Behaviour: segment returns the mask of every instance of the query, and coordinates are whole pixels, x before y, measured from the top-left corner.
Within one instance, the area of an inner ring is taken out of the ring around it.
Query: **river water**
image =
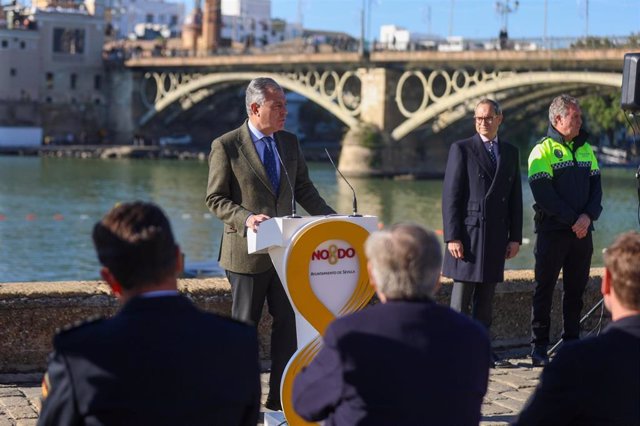
[[[95,257],[90,236],[93,225],[116,203],[138,199],[152,201],[160,205],[170,218],[190,270],[207,270],[222,274],[216,263],[222,224],[208,212],[204,203],[208,167],[206,162],[169,160],[108,160],[23,157],[0,157],[0,282],[82,280],[98,279],[99,266]],[[370,179],[350,179],[358,195],[359,213],[376,215],[384,225],[405,220],[417,222],[437,230],[441,229],[441,194],[442,184],[441,180],[405,181]],[[636,180],[632,169],[605,169],[603,173],[604,213],[595,226],[593,265],[602,265],[601,252],[617,234],[626,230],[638,229]],[[322,196],[340,213],[351,214],[351,192],[344,183],[336,180],[335,172],[328,163],[310,163],[311,175]],[[524,231],[525,243],[517,257],[507,262],[507,269],[533,268],[533,248],[532,195],[523,175],[523,191],[525,208]]]

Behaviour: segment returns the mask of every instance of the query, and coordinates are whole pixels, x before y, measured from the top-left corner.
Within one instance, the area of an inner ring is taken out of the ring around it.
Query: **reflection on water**
[[[221,223],[208,212],[204,204],[208,164],[194,161],[89,160],[44,158],[0,157],[0,282],[98,279],[98,267],[90,237],[93,224],[110,208],[118,202],[140,199],[159,203],[169,216],[188,263],[201,270],[215,266],[221,232]],[[359,213],[377,215],[382,223],[389,224],[403,220],[416,222],[437,230],[441,229],[441,181],[402,181],[371,179],[350,179],[357,193]],[[602,265],[601,250],[612,241],[615,235],[625,230],[637,229],[637,195],[633,170],[606,169],[603,173],[604,191],[604,210],[602,218],[596,223],[594,265]],[[339,213],[350,214],[352,210],[352,192],[345,183],[337,180],[330,164],[310,164],[311,175],[321,194]],[[533,248],[532,197],[526,181],[523,188],[525,219],[524,237],[529,240],[516,258],[507,262],[507,268],[531,268],[533,264]]]

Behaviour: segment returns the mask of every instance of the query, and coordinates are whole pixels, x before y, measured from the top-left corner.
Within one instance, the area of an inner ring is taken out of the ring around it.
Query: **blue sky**
[[[372,37],[378,38],[380,25],[394,24],[418,33],[431,33],[443,36],[449,35],[451,19],[451,9],[453,4],[452,34],[473,38],[492,38],[497,36],[501,26],[501,19],[496,11],[496,0],[272,0],[272,17],[282,18],[297,23],[300,9],[305,28],[341,31],[360,36],[360,11],[364,2],[371,4],[370,26]],[[640,0],[547,0],[547,36],[552,37],[583,37],[587,29],[586,5],[588,4],[588,35],[628,35],[633,32],[640,33]],[[545,0],[520,0],[519,8],[508,16],[509,36],[516,38],[531,38],[544,36]],[[510,1],[512,9],[515,1]]]

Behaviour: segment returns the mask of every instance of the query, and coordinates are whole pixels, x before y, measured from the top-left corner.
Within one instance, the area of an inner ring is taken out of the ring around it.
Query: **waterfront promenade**
[[[40,404],[40,383],[46,364],[46,355],[51,349],[51,339],[56,328],[96,315],[109,315],[118,308],[105,283],[94,281],[88,282],[27,283],[0,283],[0,327],[3,331],[3,337],[0,341],[0,426],[36,425]],[[482,425],[505,425],[514,419],[537,384],[542,368],[532,368],[527,355],[528,349],[531,295],[533,288],[533,271],[505,271],[505,283],[500,283],[496,289],[494,322],[492,329],[494,349],[501,355],[512,362],[514,369],[491,369],[489,388],[482,408],[483,418]],[[179,280],[179,289],[203,309],[226,314],[230,311],[231,300],[228,282],[221,278]],[[265,354],[269,353],[269,319],[264,317],[259,326],[262,358],[265,372],[262,377],[263,395],[267,394],[268,375]],[[599,290],[603,268],[593,268],[585,295],[585,311],[600,299]],[[451,288],[450,281],[446,281],[436,297],[439,303],[448,304]],[[561,320],[557,307],[552,314],[552,335],[555,340],[559,336]],[[591,330],[599,319],[599,311],[582,329]],[[557,285],[553,307],[560,306],[561,285]],[[443,409],[456,409],[454,404]]]
[[[530,362],[524,355],[523,350],[516,350],[507,355],[516,368],[504,369],[491,369],[489,387],[482,408],[483,418],[480,426],[498,426],[507,425],[513,421],[534,389],[537,384],[542,368],[531,368]],[[6,373],[0,375],[0,426],[36,426],[40,405],[40,381],[43,373],[16,374]],[[266,396],[268,388],[268,373],[262,373],[263,400]],[[263,424],[264,408],[262,408],[259,424]],[[453,401],[451,406],[443,409],[456,409]]]

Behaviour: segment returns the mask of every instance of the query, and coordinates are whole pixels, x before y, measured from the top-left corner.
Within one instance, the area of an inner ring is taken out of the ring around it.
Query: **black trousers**
[[[280,401],[280,386],[283,373],[287,363],[297,348],[297,342],[295,322],[295,315],[281,282],[273,266],[268,271],[257,274],[242,274],[225,271],[232,288],[232,318],[257,325],[260,319],[265,300],[267,301],[269,314],[273,317],[273,324],[271,336],[271,368],[268,399],[274,401]]]
[[[454,281],[451,297],[450,307],[455,310],[469,316],[478,321],[489,331],[492,321],[492,311],[493,299],[497,283],[484,283],[464,282]]]
[[[562,302],[563,332],[562,337],[565,341],[579,338],[580,330],[580,316],[583,305],[582,295],[588,281],[593,250],[592,236],[590,231],[584,239],[578,239],[572,231],[552,231],[538,233],[534,250],[535,258],[535,278],[536,284],[533,297],[532,310],[532,337],[531,341],[533,345],[545,346],[549,344],[550,322],[550,316],[554,290],[560,271],[563,270],[563,291]]]

